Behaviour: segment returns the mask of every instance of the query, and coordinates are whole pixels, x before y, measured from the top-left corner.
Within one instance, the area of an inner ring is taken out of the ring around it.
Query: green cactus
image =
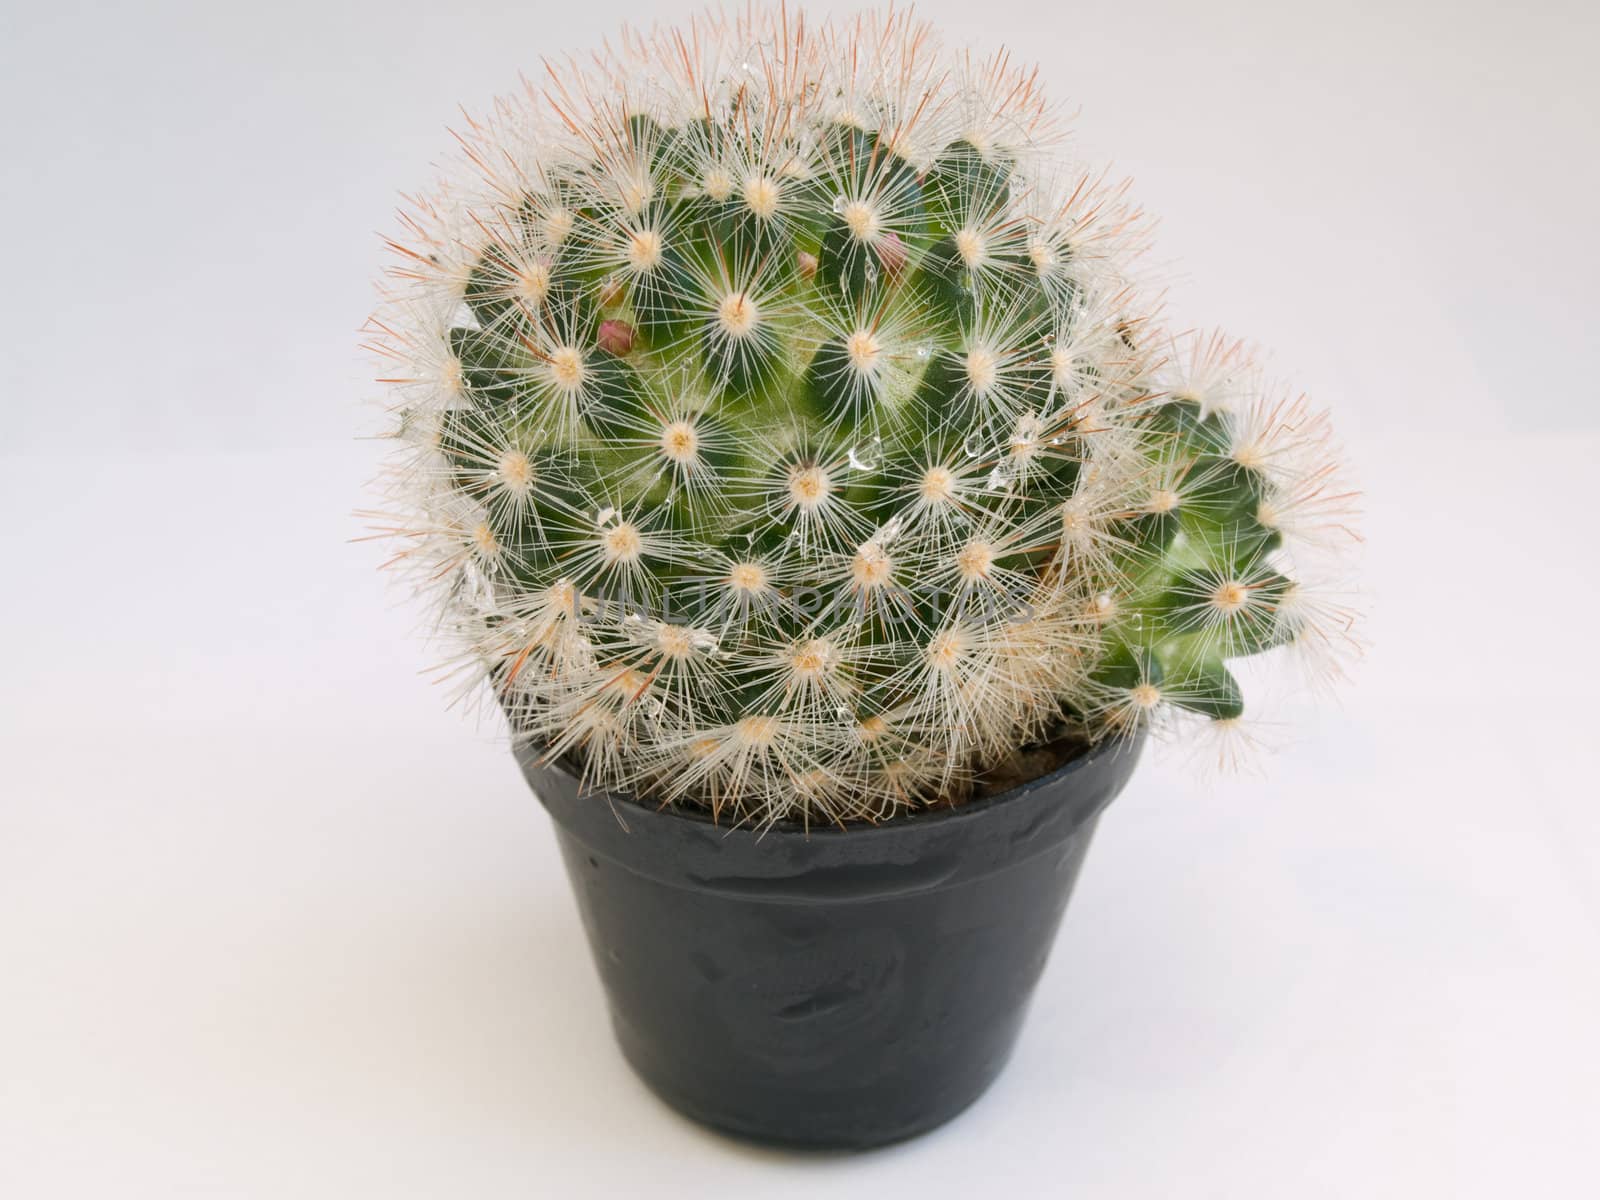
[[[489,679],[516,732],[579,765],[593,783],[701,806],[737,821],[882,819],[905,807],[962,797],[973,778],[1026,743],[1070,733],[1092,740],[1183,717],[1235,726],[1245,705],[1228,660],[1293,644],[1325,668],[1350,637],[1340,604],[1291,580],[1290,549],[1336,540],[1349,528],[1319,415],[1267,393],[1239,349],[1215,338],[1185,346],[1162,332],[1129,280],[1143,228],[1119,197],[1083,177],[1048,186],[1049,113],[1024,76],[998,62],[947,72],[925,29],[904,17],[818,33],[755,15],[704,22],[691,40],[633,40],[598,68],[569,69],[549,96],[509,104],[467,139],[466,183],[415,213],[374,341],[393,360],[402,452],[391,488],[406,514],[403,560],[416,566],[473,669]]]

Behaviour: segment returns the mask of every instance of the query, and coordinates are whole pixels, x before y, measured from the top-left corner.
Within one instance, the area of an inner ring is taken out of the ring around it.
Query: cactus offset
[[[391,478],[405,549],[475,675],[489,679],[517,734],[580,766],[592,783],[695,805],[739,821],[882,819],[903,808],[960,796],[972,778],[1026,744],[1070,731],[1091,740],[1185,717],[1236,725],[1244,702],[1227,660],[1294,644],[1328,674],[1350,634],[1337,596],[1295,583],[1289,554],[1348,537],[1348,497],[1337,484],[1323,417],[1265,387],[1237,345],[1167,336],[1128,277],[1144,229],[1119,192],[1053,164],[1050,114],[1026,71],[939,54],[927,29],[904,14],[819,30],[781,13],[699,20],[686,32],[631,38],[590,65],[552,68],[545,89],[505,103],[463,137],[466,161],[447,191],[411,211],[373,341],[389,360],[402,451]]]

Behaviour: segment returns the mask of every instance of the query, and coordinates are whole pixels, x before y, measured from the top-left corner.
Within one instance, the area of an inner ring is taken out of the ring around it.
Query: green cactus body
[[[1141,227],[1117,195],[1081,179],[1048,187],[1048,111],[1003,61],[945,74],[924,29],[902,16],[872,28],[802,32],[757,15],[700,26],[695,60],[674,40],[636,40],[600,67],[568,72],[552,97],[510,103],[469,138],[468,186],[423,209],[377,328],[382,351],[404,362],[393,491],[408,515],[405,555],[441,602],[441,621],[500,699],[518,733],[581,765],[593,782],[702,806],[737,821],[874,819],[961,794],[970,778],[1025,743],[1071,730],[1088,739],[1126,733],[1174,713],[1233,723],[1244,709],[1228,660],[1330,635],[1342,609],[1304,602],[1290,578],[1285,536],[1343,526],[1342,496],[1325,475],[1324,426],[1301,406],[1269,402],[1237,349],[1215,340],[1186,349],[1158,329],[1127,277]]]

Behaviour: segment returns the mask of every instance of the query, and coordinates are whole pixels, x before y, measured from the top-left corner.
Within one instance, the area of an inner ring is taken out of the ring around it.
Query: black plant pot
[[[580,790],[573,776],[530,749],[518,754],[525,776],[556,822],[559,842],[625,1057],[649,1086],[680,1111],[719,1130],[768,1143],[817,1148],[864,1148],[904,1139],[940,1125],[974,1101],[997,1076],[1011,1051],[1101,811],[1123,788],[1139,757],[1136,744],[1103,744],[1051,774],[992,799],[849,830],[776,826],[763,834],[713,824],[708,817]]]

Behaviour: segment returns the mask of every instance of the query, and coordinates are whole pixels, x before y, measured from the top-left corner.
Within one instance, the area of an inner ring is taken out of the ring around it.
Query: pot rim
[[[904,811],[879,822],[854,821],[842,826],[828,821],[809,825],[789,818],[757,828],[746,821],[726,823],[716,820],[708,810],[647,802],[631,792],[616,792],[582,782],[581,774],[573,770],[563,758],[539,762],[539,769],[567,775],[577,786],[577,799],[584,803],[605,802],[614,810],[619,803],[631,811],[655,817],[677,818],[689,824],[718,830],[729,836],[796,838],[804,840],[881,837],[914,825],[923,828],[978,819],[986,813],[1037,790],[1047,788],[1102,761],[1127,753],[1137,758],[1148,735],[1142,728],[1130,736],[1110,736],[1089,745],[1085,750],[1053,770],[992,795],[960,805],[936,805]],[[516,747],[519,759],[534,746],[528,742]],[[613,812],[619,824],[626,825],[622,814]]]

